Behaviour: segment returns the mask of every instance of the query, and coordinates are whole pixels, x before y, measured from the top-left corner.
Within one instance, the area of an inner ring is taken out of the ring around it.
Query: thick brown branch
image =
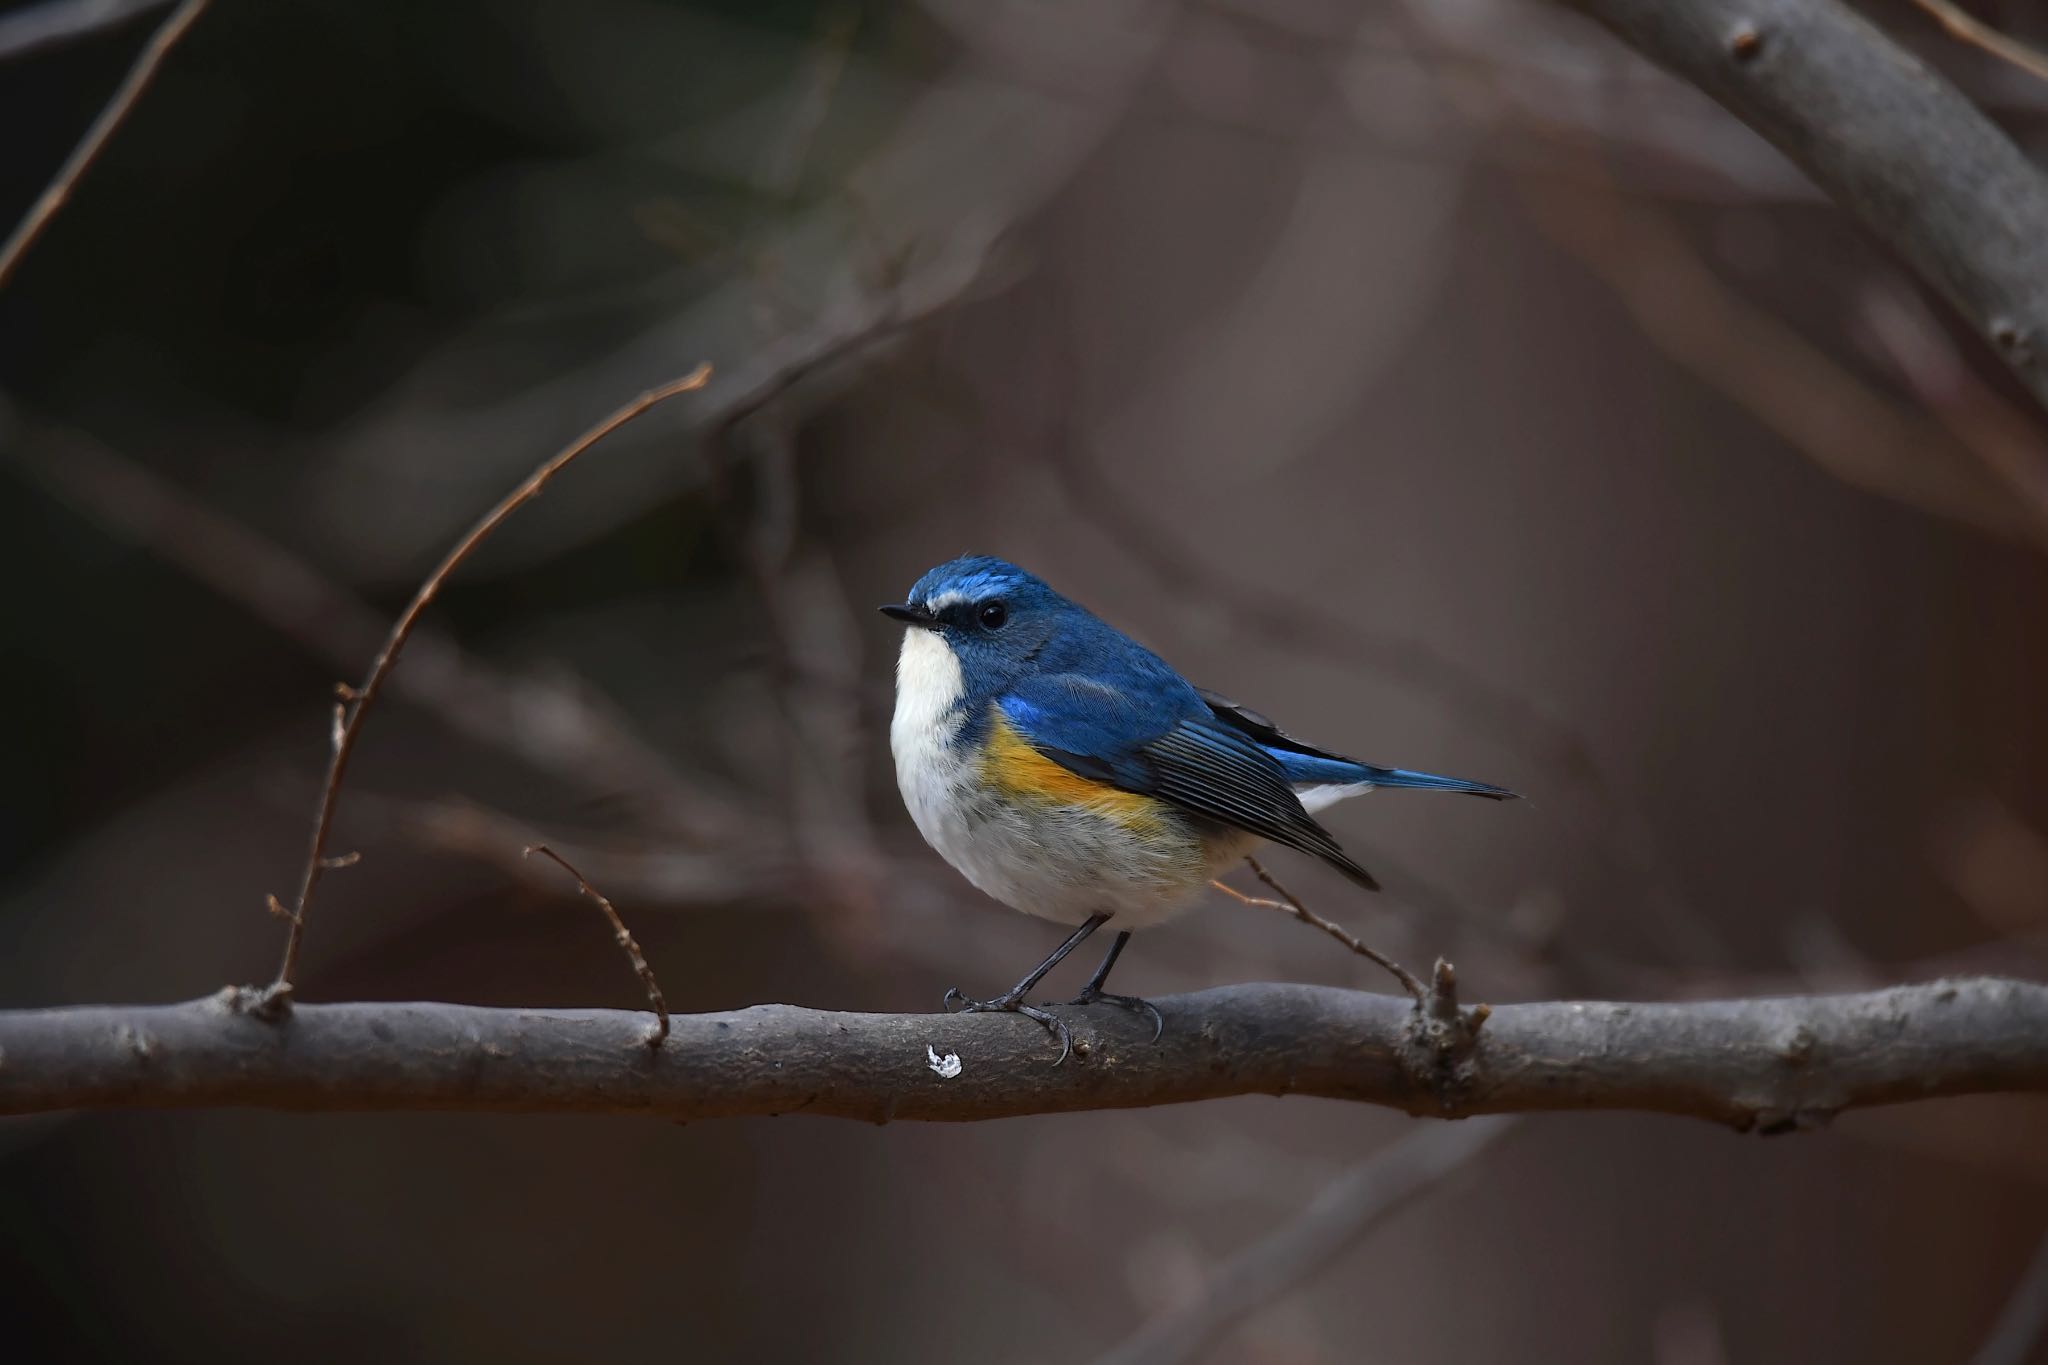
[[[1076,1036],[1073,1058],[1052,1066],[1058,1048],[1030,1021],[995,1015],[864,1015],[768,1004],[730,1013],[679,1016],[667,1047],[648,1049],[644,1013],[601,1010],[498,1009],[435,1003],[304,1005],[270,1020],[250,1012],[261,992],[232,990],[188,1004],[0,1012],[0,1114],[117,1107],[258,1106],[285,1109],[640,1113],[680,1119],[803,1112],[860,1119],[974,1120],[1038,1113],[1147,1106],[1246,1094],[1303,1094],[1389,1105],[1421,1116],[1603,1108],[1687,1115],[1775,1133],[1813,1125],[1846,1108],[1979,1092],[2048,1091],[2048,985],[1976,978],[1847,995],[1657,1004],[1572,1002],[1501,1005],[1453,1066],[1417,1031],[1412,1003],[1400,998],[1305,985],[1245,984],[1157,1000],[1166,1029],[1155,1045],[1148,1022],[1111,1007],[1065,1011]]]
[[[2048,406],[2048,198],[2048,178],[1956,89],[1838,0],[1558,0],[1606,25],[1630,45],[1712,96],[1780,149],[1838,203],[1898,251],[1924,280],[1946,295],[1994,347],[2044,406]]]

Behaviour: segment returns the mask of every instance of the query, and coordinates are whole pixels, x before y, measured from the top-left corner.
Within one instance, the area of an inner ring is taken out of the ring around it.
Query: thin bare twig
[[[17,264],[69,196],[153,78],[163,60],[205,9],[209,0],[185,0],[152,37],[109,102],[0,250],[0,288],[4,286]]]
[[[615,940],[626,955],[644,987],[651,1007],[657,1017],[657,1026],[647,1039],[650,1047],[660,1047],[670,1033],[670,1015],[662,992],[651,968],[638,944],[609,899],[596,889],[573,864],[545,844],[531,844],[522,849],[523,856],[542,855],[561,867],[575,880],[580,891],[598,905],[613,929]]]
[[[710,365],[701,365],[690,374],[650,389],[618,409],[547,460],[479,520],[428,576],[393,627],[362,686],[345,690],[345,715],[340,719],[328,770],[316,811],[310,846],[299,889],[290,917],[287,942],[276,980],[265,998],[273,1011],[289,996],[303,939],[305,916],[324,866],[324,854],[341,785],[364,718],[425,609],[456,568],[515,511],[533,498],[557,473],[607,435],[667,399],[702,388],[711,375]]]
[[[1097,1365],[1178,1365],[1201,1358],[1244,1319],[1299,1287],[1301,1282],[1329,1265],[1382,1219],[1436,1187],[1517,1126],[1519,1119],[1500,1117],[1417,1131],[1355,1166],[1324,1188],[1298,1216],[1224,1262],[1183,1306],[1151,1319],[1114,1349],[1098,1358]]]
[[[1211,881],[1212,886],[1245,905],[1275,910],[1292,915],[1332,937],[1354,952],[1369,959],[1394,976],[1420,1007],[1428,997],[1428,991],[1421,981],[1399,964],[1371,947],[1343,927],[1315,913],[1284,887],[1251,855],[1244,860],[1256,877],[1280,897],[1279,901],[1246,895],[1218,880]]]
[[[1949,34],[1960,41],[1978,48],[2041,80],[2048,80],[2048,55],[2010,37],[1976,19],[1949,0],[1912,0],[1916,6],[1931,17]]]

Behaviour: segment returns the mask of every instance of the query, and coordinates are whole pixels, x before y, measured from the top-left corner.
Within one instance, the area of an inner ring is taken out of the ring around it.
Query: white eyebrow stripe
[[[946,592],[934,597],[928,598],[924,605],[927,611],[934,613],[940,612],[952,606],[968,600],[967,594],[956,590]]]

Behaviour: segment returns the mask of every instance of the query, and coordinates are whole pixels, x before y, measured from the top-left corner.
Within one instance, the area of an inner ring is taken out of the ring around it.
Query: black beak
[[[927,628],[935,627],[938,619],[921,606],[907,603],[882,605],[879,609],[884,615],[909,625]]]

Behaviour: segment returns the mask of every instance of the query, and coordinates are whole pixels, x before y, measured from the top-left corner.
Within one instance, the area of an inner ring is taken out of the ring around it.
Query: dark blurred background
[[[1517,806],[1380,795],[1329,817],[1389,892],[1367,900],[1297,857],[1274,863],[1313,904],[1413,965],[1452,955],[1473,999],[1683,996],[1859,986],[1969,970],[2048,976],[2048,427],[1940,306],[1759,139],[1592,28],[1522,0],[671,4],[654,0],[215,0],[1,296],[0,1006],[183,998],[270,975],[283,937],[263,898],[293,889],[338,678],[361,678],[389,618],[456,534],[528,469],[638,390],[709,360],[716,378],[592,452],[455,578],[367,726],[333,845],[364,857],[329,880],[309,925],[303,997],[633,1006],[639,993],[594,912],[519,847],[544,835],[617,900],[677,1006],[935,1010],[946,986],[993,991],[1049,948],[1046,927],[983,901],[921,845],[896,800],[885,740],[896,629],[873,613],[932,563],[970,549],[1018,559],[1213,685],[1346,752],[1511,784]],[[0,1121],[0,1350],[48,1360],[389,1359],[1087,1360],[1195,1296],[1220,1260],[1290,1221],[1339,1173],[1417,1126],[1355,1105],[1247,1100],[966,1126],[181,1113]],[[1768,1142],[1660,1117],[1542,1117],[1208,1347],[1217,1362],[1966,1361],[1989,1332],[2048,1226],[2048,1105],[2012,1098],[1848,1114],[1824,1133]],[[0,57],[0,206],[25,210],[168,10],[158,5],[85,38]],[[1132,950],[1118,980],[1149,995],[1249,978],[1384,985],[1322,937],[1220,898]],[[1953,44],[1903,3],[1868,7],[2032,147],[2048,123],[2048,87]],[[2048,41],[2038,10],[2013,2],[1982,13]]]

